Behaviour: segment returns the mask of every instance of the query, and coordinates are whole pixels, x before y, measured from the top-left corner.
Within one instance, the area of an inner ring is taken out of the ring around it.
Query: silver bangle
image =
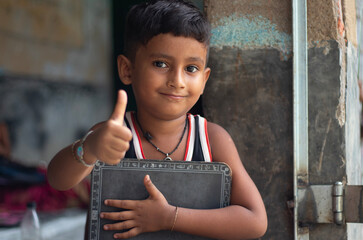
[[[77,147],[76,156],[75,155],[76,160],[77,160],[85,166],[88,167],[92,167],[96,164],[97,160],[95,163],[91,164],[86,163],[84,160],[84,149],[83,145],[88,136],[93,133],[93,130],[90,130],[80,141],[80,145]],[[80,140],[77,140],[77,141],[73,143],[72,148],[72,152],[74,155],[74,148],[75,144]]]

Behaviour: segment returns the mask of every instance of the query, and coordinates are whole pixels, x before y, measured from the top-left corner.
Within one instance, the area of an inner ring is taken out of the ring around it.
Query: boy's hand
[[[132,133],[127,127],[123,125],[126,106],[127,104],[127,95],[125,91],[121,90],[118,93],[118,97],[116,105],[110,119],[103,123],[98,127],[94,131],[94,133],[90,135],[86,142],[88,146],[86,148],[86,154],[88,148],[91,154],[99,160],[108,164],[114,165],[120,162],[129,148],[129,143],[132,138]]]
[[[153,232],[163,230],[170,230],[173,223],[175,211],[175,207],[169,205],[167,201],[163,195],[151,181],[149,175],[146,175],[144,179],[144,184],[150,196],[145,200],[105,200],[105,205],[115,207],[122,209],[126,209],[125,211],[117,212],[105,212],[101,213],[101,218],[103,218],[118,221],[117,223],[104,225],[104,230],[129,230],[122,233],[116,233],[113,237],[122,239],[126,238],[130,238],[145,232]]]

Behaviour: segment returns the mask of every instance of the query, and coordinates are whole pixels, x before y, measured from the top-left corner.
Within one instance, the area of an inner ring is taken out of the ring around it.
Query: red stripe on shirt
[[[131,117],[134,127],[136,133],[139,141],[139,145],[142,155],[143,159],[146,159],[143,151],[141,139],[138,132],[137,127],[135,120],[134,112],[132,112]]]
[[[211,163],[212,161],[212,157],[210,145],[208,135],[207,126],[207,122],[205,119],[205,124],[204,124],[206,139],[207,144],[210,157]]]

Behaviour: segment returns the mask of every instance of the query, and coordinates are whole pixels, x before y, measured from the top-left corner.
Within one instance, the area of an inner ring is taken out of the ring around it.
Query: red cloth
[[[78,193],[73,189],[65,191],[58,191],[54,189],[50,186],[48,182],[44,182],[46,183],[24,187],[18,186],[20,187],[5,188],[1,190],[0,195],[0,211],[25,210],[27,202],[35,201],[37,204],[37,211],[51,211],[63,209],[71,206],[74,207],[87,208],[88,205]],[[80,183],[85,192],[89,193],[90,189],[90,185],[88,181],[84,181]],[[38,170],[46,174],[46,172],[43,168]]]

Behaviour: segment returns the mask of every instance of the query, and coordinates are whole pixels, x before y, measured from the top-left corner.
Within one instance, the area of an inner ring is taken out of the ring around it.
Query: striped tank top
[[[184,156],[184,161],[200,161],[211,162],[212,160],[211,151],[208,137],[207,128],[207,123],[206,119],[198,115],[187,114],[189,128],[188,129],[187,141],[186,150]],[[145,157],[142,146],[140,136],[136,128],[135,112],[127,112],[125,115],[125,122],[128,128],[131,130],[133,138],[130,143],[130,149],[125,153],[125,158],[130,158],[145,159]]]

